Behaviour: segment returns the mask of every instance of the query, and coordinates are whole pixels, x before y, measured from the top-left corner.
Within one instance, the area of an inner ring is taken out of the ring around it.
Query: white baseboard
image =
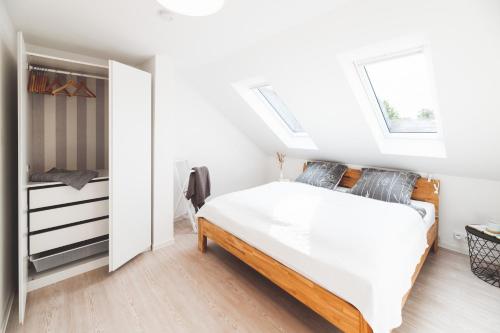
[[[152,249],[154,251],[158,250],[160,249],[174,244],[175,240],[173,238],[171,239],[166,241],[159,244],[153,244]]]
[[[6,330],[8,323],[10,315],[12,308],[14,302],[15,294],[16,293],[12,292],[8,300],[7,305],[3,314],[2,319],[1,332],[4,333],[6,332]]]
[[[455,244],[451,244],[442,242],[439,242],[438,245],[443,248],[451,251],[463,254],[468,255],[468,249],[461,246]]]

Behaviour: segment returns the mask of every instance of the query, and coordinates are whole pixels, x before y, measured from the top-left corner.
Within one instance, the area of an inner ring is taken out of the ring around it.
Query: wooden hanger
[[[40,71],[38,71],[36,77],[36,79],[35,92],[38,93],[41,91],[42,76],[42,72]]]
[[[35,78],[35,74],[34,71],[30,71],[29,75],[28,90],[30,92],[34,92],[33,86]]]
[[[32,90],[33,93],[37,93],[38,91],[39,77],[39,73],[40,72],[36,71],[34,73],[34,80]]]
[[[47,75],[45,71],[40,71],[38,72],[37,81],[38,81],[37,84],[36,93],[44,93],[46,89],[47,79]]]
[[[29,74],[28,91],[34,93],[57,95],[63,95],[71,97],[76,96],[96,98],[96,94],[88,88],[84,80],[78,81],[72,78],[70,73],[70,79],[63,85],[57,76],[53,79],[51,83],[49,84],[48,70],[35,68],[30,70]],[[68,88],[72,87],[72,89]]]
[[[51,82],[47,88],[46,87],[45,93],[50,94],[54,94],[54,93],[56,90],[58,94],[63,94],[67,96],[71,96],[71,95],[67,89],[63,86],[57,78],[53,78],[55,79]]]
[[[46,71],[35,70],[31,70],[29,74],[29,76],[28,91],[32,93],[39,93],[41,94],[46,93],[46,88],[48,80],[48,75],[47,77]]]
[[[70,80],[66,82],[67,83],[58,88],[52,91],[52,95],[65,94],[69,95],[67,96],[72,96],[72,94],[68,92],[67,88],[72,87],[73,87],[76,89],[80,88],[79,87],[76,81],[75,81],[71,79]],[[62,91],[66,90],[65,91],[65,92]]]
[[[73,96],[80,96],[85,97],[96,98],[96,95],[86,86],[85,82],[81,81],[82,82],[78,82],[79,87],[70,95]]]
[[[47,84],[49,80],[48,72],[46,71],[44,71],[44,73],[42,83],[42,87],[40,91],[40,93],[45,93],[47,85]]]
[[[38,72],[36,71],[30,71],[30,78],[28,88],[29,92],[34,93],[38,92],[37,91],[37,84]]]

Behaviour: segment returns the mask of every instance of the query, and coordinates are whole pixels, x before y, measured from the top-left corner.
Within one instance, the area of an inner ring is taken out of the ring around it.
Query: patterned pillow
[[[406,171],[391,171],[367,168],[363,168],[361,177],[351,190],[352,194],[388,202],[392,202],[410,205],[411,203],[411,196],[415,186],[416,182],[420,177],[418,174]]]
[[[333,190],[336,188],[343,176],[347,169],[347,166],[341,164],[336,162],[322,161],[318,161],[309,163],[307,168],[296,180],[296,182],[300,182],[312,185],[314,186],[327,188]]]

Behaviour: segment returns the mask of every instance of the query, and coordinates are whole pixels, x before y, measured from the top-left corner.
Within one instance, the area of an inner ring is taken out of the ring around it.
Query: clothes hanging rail
[[[29,70],[34,70],[50,72],[55,73],[70,75],[86,77],[91,78],[106,80],[109,78],[105,77],[87,74],[73,72],[48,68],[40,66],[29,65]]]

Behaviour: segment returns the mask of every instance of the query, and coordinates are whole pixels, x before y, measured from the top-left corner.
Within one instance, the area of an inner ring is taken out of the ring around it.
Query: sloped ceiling
[[[178,15],[171,15],[172,21],[157,13],[163,8],[154,0],[71,0],[67,1],[55,0],[2,0],[6,2],[9,13],[16,28],[23,31],[28,42],[58,49],[81,53],[133,63],[138,63],[155,54],[168,53],[181,66],[191,66],[196,64],[209,62],[248,46],[269,35],[278,32],[330,10],[349,0],[226,0],[223,9],[216,14],[206,17],[189,17]]]
[[[232,89],[231,83],[261,75],[270,81],[320,149],[316,152],[288,151],[289,155],[302,158],[319,158],[337,160],[355,164],[404,168],[427,172],[500,180],[500,1],[496,0],[313,0],[227,0],[224,9],[215,15],[203,18],[176,17],[170,22],[157,15],[160,6],[153,0],[74,0],[70,1],[6,0],[7,8],[16,28],[25,32],[28,42],[69,51],[136,63],[154,54],[167,53],[173,58],[181,75],[236,126],[266,152],[285,151],[284,146]],[[362,47],[413,34],[423,35],[430,41],[447,153],[447,159],[438,159],[383,155],[379,151],[337,59],[338,54]]]
[[[423,0],[419,1],[379,0],[353,3],[342,7],[269,38],[233,55],[207,65],[185,70],[183,73],[191,84],[264,150],[269,153],[287,150],[231,87],[231,83],[248,78],[262,76],[271,82],[320,149],[314,152],[288,150],[289,155],[305,158],[319,158],[343,161],[354,164],[403,168],[426,172],[500,180],[500,2],[496,0]],[[413,34],[423,35],[430,42],[439,103],[443,122],[444,138],[448,157],[444,159],[384,155],[380,153],[337,59],[338,54],[369,45]]]

